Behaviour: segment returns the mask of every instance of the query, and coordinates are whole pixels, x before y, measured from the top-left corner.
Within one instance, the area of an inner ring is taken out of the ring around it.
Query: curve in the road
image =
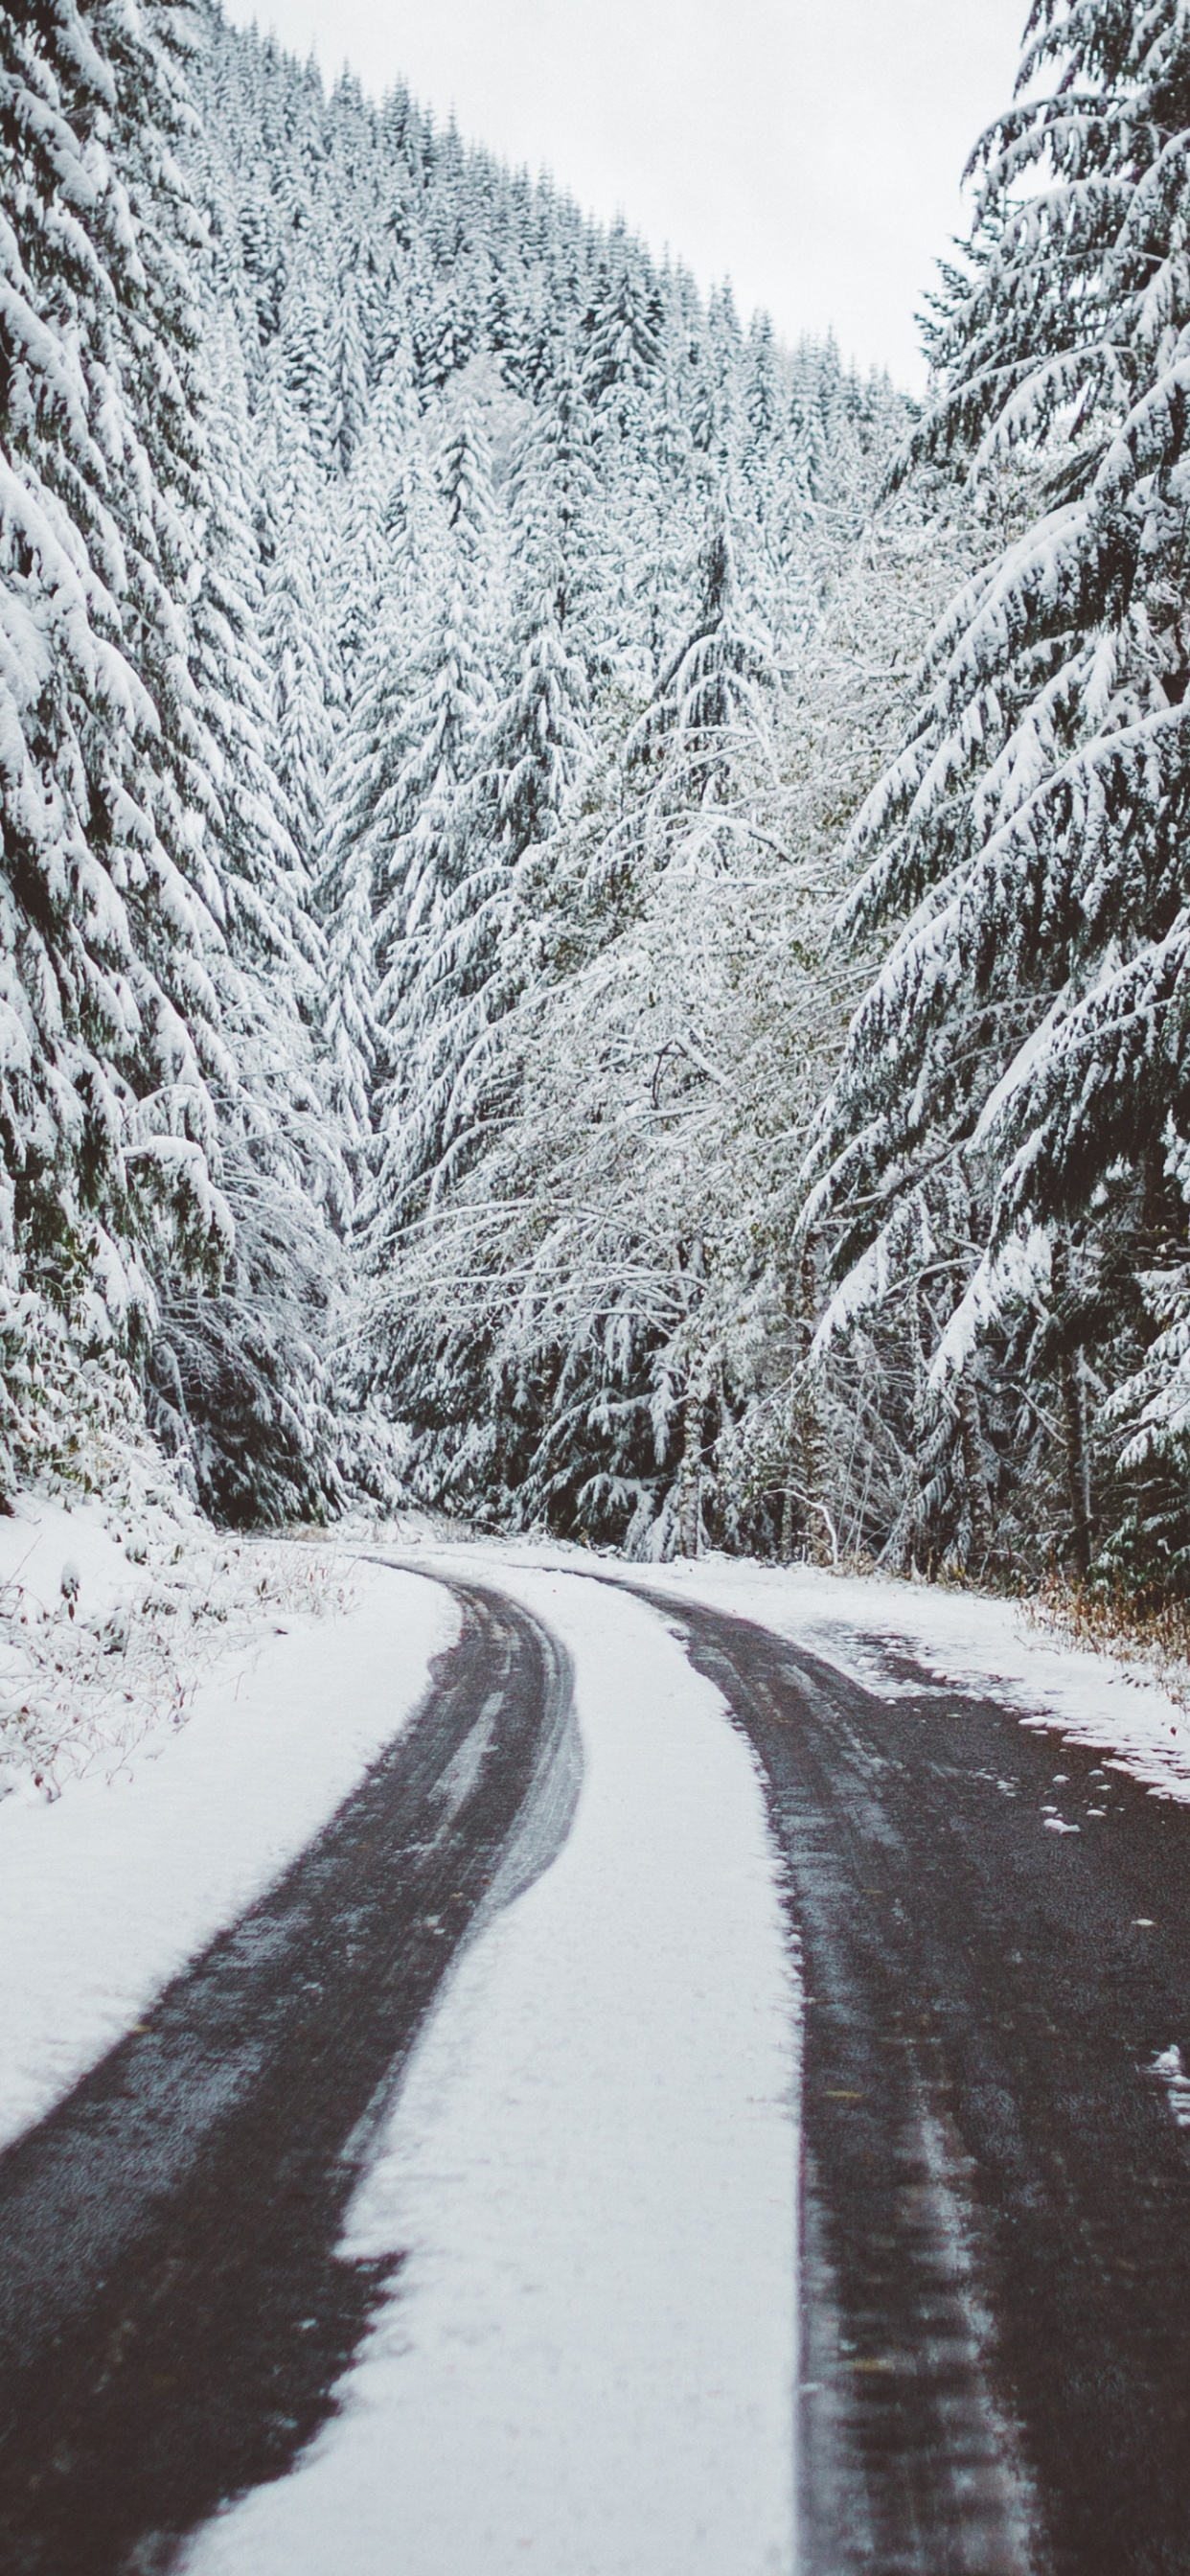
[[[1035,1731],[996,1702],[955,1693],[889,1652],[891,1690],[884,1696],[749,1621],[635,1585],[684,1637],[694,1666],[716,1683],[760,1760],[804,1973],[803,2361],[799,2443],[804,2576],[1186,2576],[1190,2568],[1190,2086],[1178,2075],[1190,2066],[1190,1814],[1064,1742],[1058,1724]]]
[[[172,2565],[183,2537],[230,2496],[284,2471],[333,2407],[333,2392],[395,2265],[344,2260],[337,2251],[350,2198],[396,2077],[459,1945],[549,1863],[565,1838],[577,1795],[580,1762],[568,1658],[545,1628],[514,1603],[474,1583],[451,1583],[463,1624],[417,1714],[282,1879],[167,1988],[149,2015],[36,2127],[0,2157],[0,2559],[6,2576],[149,2576]]]

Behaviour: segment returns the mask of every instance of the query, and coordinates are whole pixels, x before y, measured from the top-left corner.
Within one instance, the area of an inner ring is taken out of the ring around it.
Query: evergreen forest
[[[414,1508],[657,1558],[722,1549],[1033,1588],[1055,1575],[1153,1602],[1186,1592],[1190,1547],[1190,26],[1183,0],[1033,0],[1016,98],[973,148],[970,234],[921,285],[930,390],[919,403],[810,340],[795,347],[541,183],[471,148],[400,89],[379,103],[225,24],[215,0],[13,0],[0,31],[0,1498],[129,1438],[153,1445],[202,1512],[240,1529]]]

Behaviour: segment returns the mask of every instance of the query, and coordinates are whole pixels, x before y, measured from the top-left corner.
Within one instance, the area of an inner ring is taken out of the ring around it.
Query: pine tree
[[[239,212],[239,237],[244,273],[249,285],[259,345],[266,350],[279,332],[286,273],[277,210],[263,190],[248,195]]]
[[[276,357],[278,383],[304,425],[311,453],[320,469],[328,472],[341,461],[342,419],[332,372],[330,300],[315,254],[308,248],[295,248],[291,272],[282,303]]]
[[[733,751],[764,734],[764,698],[776,680],[770,652],[754,620],[747,615],[739,596],[734,535],[727,503],[721,497],[711,516],[699,557],[699,604],[694,629],[686,634],[660,677],[652,701],[633,733],[629,756],[648,761],[665,753],[680,788],[706,799],[719,792],[727,780]]]
[[[83,1343],[144,1329],[153,1309],[143,1250],[158,1238],[194,1265],[216,1260],[227,1239],[226,1215],[211,1180],[218,1156],[206,1070],[219,1061],[215,999],[206,960],[222,905],[201,832],[204,739],[188,667],[184,595],[191,575],[201,468],[193,405],[194,328],[181,253],[188,212],[170,201],[180,71],[162,17],[101,12],[90,28],[69,0],[34,18],[0,17],[5,112],[0,154],[6,362],[0,399],[0,601],[4,758],[2,767],[4,1072],[0,1094],[4,1234],[17,1281],[64,1313]]]
[[[524,583],[552,602],[559,630],[581,649],[589,675],[607,638],[608,612],[600,598],[609,530],[605,527],[592,418],[570,350],[564,348],[548,385],[513,453],[507,496],[515,557]]]
[[[202,579],[192,612],[194,667],[208,728],[209,842],[219,868],[223,936],[210,967],[219,1007],[218,1134],[222,1180],[233,1224],[219,1282],[200,1291],[170,1268],[157,1269],[157,1326],[147,1366],[150,1425],[199,1502],[222,1519],[243,1522],[323,1515],[339,1494],[334,1458],[337,1431],[325,1347],[337,1260],[327,1212],[341,1213],[345,1190],[337,1139],[328,1126],[314,1068],[311,1029],[322,955],[318,932],[310,917],[310,880],[284,816],[300,788],[296,721],[281,727],[264,645],[287,640],[267,616],[253,522],[260,498],[250,477],[245,383],[216,316],[210,316],[205,343],[224,380],[207,407],[207,501]],[[271,523],[275,529],[287,497],[278,483]],[[284,445],[292,473],[297,441]]]
[[[558,591],[551,588],[529,605],[523,619],[520,667],[514,685],[493,717],[486,744],[488,781],[498,823],[499,845],[510,865],[532,846],[548,842],[590,752],[586,721],[588,694],[584,668],[567,646]]]
[[[869,863],[849,916],[861,933],[905,921],[857,1018],[823,1129],[812,1210],[841,1216],[838,1266],[856,1282],[890,1275],[949,1170],[966,1169],[984,1198],[984,1247],[936,1364],[940,1381],[1027,1301],[1053,1296],[1053,1248],[1062,1231],[1143,1230],[1136,1175],[1179,1171],[1190,1120],[1185,843],[1190,784],[1188,757],[1184,380],[1190,299],[1182,247],[1190,205],[1183,108],[1190,91],[1190,38],[1177,0],[1136,11],[1111,0],[1037,0],[1015,106],[974,156],[981,194],[966,265],[946,275],[931,334],[938,393],[910,452],[924,466],[963,467],[986,514],[989,558],[940,624],[925,664],[916,726],[858,823],[853,850]]]
[[[478,555],[455,518],[455,574],[447,628],[430,639],[423,686],[406,719],[411,751],[394,785],[390,814],[404,829],[396,843],[393,899],[383,929],[388,974],[377,998],[392,1075],[384,1103],[382,1153],[369,1230],[369,1260],[387,1277],[402,1238],[428,1208],[431,1220],[515,1100],[516,1066],[505,1045],[513,1005],[532,965],[535,888],[531,862],[548,870],[550,845],[588,752],[586,676],[565,642],[556,587],[541,595],[526,561],[519,666],[512,688],[489,714],[483,705],[490,692],[476,635]],[[403,1327],[397,1322],[382,1339],[381,1375],[398,1384],[414,1361]]]
[[[333,839],[318,883],[318,904],[326,939],[326,995],[321,1024],[328,1103],[343,1141],[347,1162],[356,1184],[367,1168],[373,1138],[373,1094],[382,1044],[374,1007],[378,978],[372,855],[367,837]]]
[[[403,1219],[467,1122],[466,1070],[486,1026],[483,979],[503,884],[483,763],[492,703],[488,632],[472,558],[455,544],[443,565],[438,601],[411,666],[379,668],[374,690],[360,701],[357,784],[345,812],[346,831],[370,850],[380,979],[375,1000],[387,1077],[382,1105],[383,1143],[377,1202],[381,1235]]]
[[[367,429],[369,407],[367,332],[356,277],[365,264],[361,245],[353,244],[341,266],[336,290],[329,360],[329,448],[331,460],[341,475],[348,474]]]
[[[428,531],[436,513],[432,482],[420,439],[411,355],[407,337],[400,337],[382,373],[369,412],[367,425],[340,493],[327,595],[332,646],[350,687],[392,589],[405,583],[417,596],[433,541]]]
[[[329,620],[324,597],[330,583],[324,520],[314,465],[301,421],[285,408],[276,421],[277,442],[271,499],[274,530],[272,559],[265,573],[259,635],[272,677],[273,768],[288,830],[310,884],[321,865],[326,827],[326,802],[334,719],[342,691],[327,634]]]
[[[583,322],[587,345],[583,388],[591,404],[623,427],[632,414],[637,398],[653,384],[661,368],[661,315],[658,295],[644,283],[630,254],[622,252],[610,274],[606,270]]]
[[[445,511],[446,523],[458,556],[476,590],[484,588],[491,577],[495,516],[490,449],[474,403],[463,399],[452,414],[438,465],[438,481]]]

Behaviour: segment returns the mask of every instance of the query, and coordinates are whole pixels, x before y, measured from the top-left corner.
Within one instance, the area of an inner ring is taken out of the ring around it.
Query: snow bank
[[[123,1757],[114,1778],[97,1762],[53,1801],[12,1795],[0,1803],[0,2143],[34,2121],[140,2016],[167,1979],[262,1890],[315,1833],[414,1707],[425,1685],[427,1659],[451,1640],[458,1615],[440,1587],[366,1566],[352,1574],[353,1607],[320,1615],[260,1609],[255,1625],[242,1621],[217,1664],[195,1684],[184,1728],[161,1724]],[[67,1546],[80,1575],[79,1605],[118,1598],[127,1565],[96,1513],[45,1510],[21,1580],[53,1600]],[[283,1574],[298,1584],[309,1549],[289,1547]],[[5,1544],[12,1546],[13,1524],[0,1523]]]
[[[574,1655],[586,1774],[571,1838],[556,1863],[465,1955],[411,2063],[379,2162],[353,2213],[352,2251],[409,2250],[395,2290],[343,2392],[345,2409],[286,2482],[258,2490],[202,2534],[186,2560],[188,2576],[506,2576],[531,2566],[563,2576],[784,2576],[792,2563],[792,2441],[795,2352],[795,2021],[789,1961],[760,1788],[746,1748],[657,1615],[608,1591],[467,1550],[449,1561],[516,1594],[560,1635]]]
[[[143,1739],[166,1722],[184,1721],[202,1673],[273,1617],[346,1607],[342,1551],[239,1538],[213,1530],[166,1480],[153,1482],[151,1459],[128,1448],[101,1493],[65,1489],[25,1493],[0,1520],[0,1791],[55,1797],[67,1782],[97,1768],[110,1778],[129,1762]]]

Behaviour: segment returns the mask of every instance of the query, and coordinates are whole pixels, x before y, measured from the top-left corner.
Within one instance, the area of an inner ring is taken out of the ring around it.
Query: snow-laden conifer
[[[572,348],[564,342],[551,375],[518,440],[511,459],[507,498],[518,576],[523,587],[553,601],[557,624],[575,640],[581,638],[590,664],[608,638],[605,593],[605,560],[611,538],[600,482],[593,417],[582,388]]]
[[[591,404],[623,426],[634,409],[635,399],[651,386],[660,371],[662,352],[660,302],[656,291],[643,279],[630,252],[621,251],[611,266],[603,269],[583,323],[586,346],[583,387]]]
[[[434,582],[417,628],[405,620],[404,634],[417,640],[399,672],[391,658],[379,658],[373,691],[360,696],[360,757],[355,792],[371,857],[380,981],[375,999],[386,1065],[376,1220],[382,1235],[399,1223],[467,1129],[472,1099],[469,1077],[487,1025],[484,987],[504,881],[486,749],[495,706],[494,508],[485,442],[469,408],[455,424],[438,465],[442,515]]]
[[[288,830],[311,883],[321,867],[326,829],[327,782],[341,685],[331,641],[327,596],[331,574],[325,512],[304,424],[286,402],[274,415],[275,450],[272,459],[272,556],[264,575],[259,634],[272,679],[273,766]]]
[[[7,360],[0,406],[0,800],[4,839],[2,1123],[4,1238],[18,1278],[67,1314],[85,1346],[152,1317],[142,1249],[161,1227],[176,1256],[200,1264],[218,1256],[228,1224],[211,1176],[217,1151],[207,1072],[221,1052],[207,956],[223,907],[202,835],[203,734],[189,667],[185,594],[193,564],[201,466],[193,410],[194,331],[183,248],[191,220],[170,155],[179,120],[179,67],[157,12],[133,7],[88,18],[68,0],[49,10],[0,18],[0,289]]]
[[[148,1371],[149,1420],[198,1500],[220,1517],[244,1522],[323,1512],[337,1492],[333,1462],[336,1433],[324,1347],[336,1255],[327,1217],[342,1210],[345,1178],[315,1068],[313,1029],[323,959],[307,861],[290,827],[308,820],[297,800],[312,774],[299,768],[297,712],[277,690],[266,650],[293,640],[268,618],[255,524],[261,518],[242,369],[217,316],[210,315],[205,341],[216,377],[205,404],[207,465],[202,576],[192,610],[194,669],[208,728],[208,838],[222,894],[222,936],[210,959],[222,1049],[214,1080],[221,1174],[233,1225],[219,1280],[200,1291],[166,1264],[157,1267],[157,1324]],[[293,498],[292,482],[275,473],[277,448],[265,441],[264,462],[274,467],[271,543]]]
[[[408,330],[403,323],[372,398],[367,425],[338,494],[326,597],[331,641],[349,691],[364,654],[375,638],[379,619],[394,587],[406,586],[415,595],[421,585],[435,511],[432,481],[420,434]]]
[[[698,599],[694,621],[661,673],[649,707],[634,731],[629,754],[646,761],[665,756],[686,793],[705,799],[715,794],[728,776],[732,752],[765,732],[765,697],[776,681],[771,649],[741,597],[731,513],[721,494],[710,516],[698,561]]]
[[[867,866],[850,911],[859,930],[904,922],[856,1021],[818,1153],[815,1210],[841,1213],[848,1300],[898,1262],[947,1170],[964,1164],[988,1198],[984,1250],[939,1362],[960,1371],[976,1337],[1023,1300],[1048,1297],[1051,1246],[1061,1228],[1135,1223],[1134,1174],[1148,1165],[1150,1195],[1187,1129],[1185,813],[1187,809],[1185,389],[1190,311],[1184,244],[1190,195],[1190,36],[1176,0],[1133,11],[1108,0],[1039,0],[1030,20],[1019,104],[993,127],[973,159],[980,193],[968,264],[947,274],[933,329],[936,393],[911,450],[924,463],[962,462],[986,515],[987,558],[940,624],[927,653],[915,728],[859,820],[852,847]]]

